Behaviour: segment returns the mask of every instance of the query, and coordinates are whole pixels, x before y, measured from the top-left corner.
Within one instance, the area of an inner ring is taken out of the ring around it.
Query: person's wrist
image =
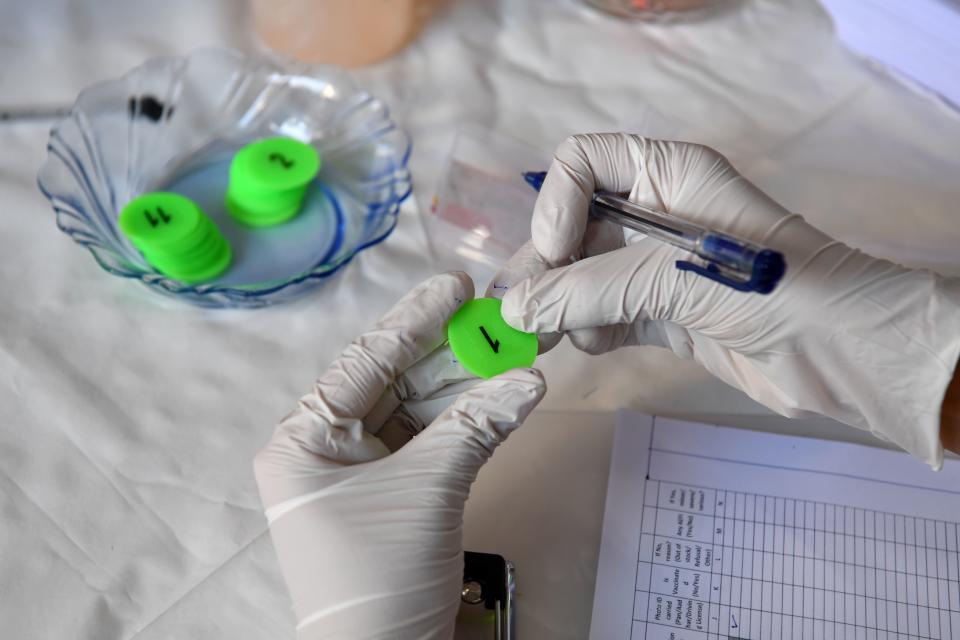
[[[944,448],[960,454],[960,361],[958,361],[952,380],[946,391],[941,409],[941,426],[940,433],[941,443]]]

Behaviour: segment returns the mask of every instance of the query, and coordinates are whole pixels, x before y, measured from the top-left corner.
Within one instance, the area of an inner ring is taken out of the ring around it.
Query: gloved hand
[[[960,280],[906,268],[869,256],[838,242],[778,205],[743,177],[717,152],[699,145],[651,140],[628,134],[577,135],[561,144],[543,185],[532,221],[533,246],[547,271],[512,286],[503,299],[503,316],[515,328],[532,332],[566,332],[575,346],[593,354],[640,343],[666,346],[680,356],[696,360],[715,375],[778,413],[793,417],[820,413],[894,442],[937,469],[942,463],[943,452],[939,436],[941,403],[960,356]],[[772,295],[739,292],[673,266],[690,255],[642,235],[625,246],[623,230],[607,222],[588,221],[588,202],[595,189],[629,194],[629,199],[784,252],[787,265],[786,275]],[[529,265],[531,248],[521,260]]]
[[[448,639],[452,636],[462,582],[462,519],[465,499],[481,466],[542,398],[546,386],[537,370],[520,369],[480,382],[464,393],[425,430],[393,453],[375,434],[410,421],[409,415],[396,411],[403,398],[427,396],[446,380],[423,372],[445,368],[420,366],[418,375],[404,376],[415,363],[424,361],[444,339],[446,321],[473,293],[472,281],[463,273],[434,276],[408,294],[370,331],[351,344],[277,428],[270,442],[258,453],[255,463],[256,478],[283,573],[293,600],[300,638],[335,638]]]

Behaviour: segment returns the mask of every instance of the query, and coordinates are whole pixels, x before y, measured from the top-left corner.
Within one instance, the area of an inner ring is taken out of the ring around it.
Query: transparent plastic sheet
[[[427,209],[421,211],[433,254],[442,266],[466,270],[480,286],[530,238],[530,224],[538,193],[523,177],[524,172],[548,170],[554,148],[566,135],[560,131],[549,147],[537,147],[476,124],[461,125],[452,138],[450,149]],[[626,129],[653,138],[671,139],[677,136],[676,129],[657,109],[638,101],[632,109],[632,125]],[[637,233],[628,232],[628,238]]]
[[[453,140],[450,153],[425,217],[428,235],[434,252],[438,254],[454,254],[458,260],[495,270],[529,239],[531,217],[537,194],[523,179],[523,172],[541,170],[549,166],[550,154],[498,133],[471,124],[459,129]]]

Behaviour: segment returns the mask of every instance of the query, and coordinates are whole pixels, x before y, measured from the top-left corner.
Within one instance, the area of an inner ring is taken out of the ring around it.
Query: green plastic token
[[[189,284],[207,281],[221,274],[230,264],[232,260],[232,251],[227,243],[223,242],[218,250],[207,255],[204,260],[185,264],[181,262],[167,263],[161,259],[145,254],[149,262],[161,272],[168,276]]]
[[[538,340],[536,334],[526,333],[513,328],[504,321],[501,314],[501,300],[492,298],[478,298],[465,303],[448,322],[447,335],[450,346],[455,356],[468,371],[482,378],[489,378],[514,368],[530,367],[534,362],[538,351]]]
[[[296,193],[269,194],[249,193],[237,196],[236,189],[228,189],[225,204],[232,217],[238,221],[251,226],[271,226],[282,223],[296,216],[300,209],[306,190]]]
[[[311,145],[287,137],[274,137],[261,140],[247,145],[237,152],[231,166],[231,178],[243,183],[239,186],[272,191],[282,191],[306,185],[314,178],[320,167],[319,155]]]
[[[122,209],[119,219],[120,228],[133,244],[142,250],[189,244],[201,238],[205,233],[202,223],[203,214],[197,205],[189,199],[176,193],[166,192],[151,192],[137,197],[131,201]]]
[[[233,257],[229,245],[221,233],[195,202],[181,195],[167,192],[153,192],[139,196],[130,202],[122,209],[119,219],[120,229],[143,254],[148,263],[166,276],[189,283],[201,282],[216,277],[228,267]]]
[[[298,213],[310,182],[314,179],[320,169],[320,157],[312,146],[290,138],[274,137],[248,144],[236,153],[231,163],[228,189],[226,196],[226,206],[233,217],[243,223],[256,226],[276,225],[289,219]]]

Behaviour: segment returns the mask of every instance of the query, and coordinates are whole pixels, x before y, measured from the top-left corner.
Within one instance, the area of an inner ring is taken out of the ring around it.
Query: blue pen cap
[[[772,292],[786,271],[786,263],[783,255],[779,252],[768,249],[762,249],[755,257],[751,278],[751,282],[754,291],[764,294]]]
[[[720,233],[708,233],[702,240],[701,248],[705,258],[712,262],[705,267],[678,265],[682,269],[693,270],[707,277],[742,291],[749,291],[765,294],[772,292],[785,272],[786,264],[783,255],[779,252],[750,244]],[[731,278],[729,272],[739,275]]]
[[[675,264],[678,269],[692,272],[740,291],[768,294],[774,290],[785,272],[786,263],[781,253],[725,234],[697,227],[690,223],[672,219],[665,225],[658,225],[656,219],[667,215],[625,200],[618,204],[609,201],[619,199],[617,195],[598,193],[590,212],[600,210],[616,214],[611,219],[618,224],[647,233],[663,228],[675,235],[659,239],[692,252],[701,258],[705,264],[700,264],[687,260],[677,260]],[[542,171],[523,172],[523,179],[538,192],[541,188],[548,173]],[[636,226],[630,222],[638,218],[641,226]],[[597,203],[597,196],[601,196],[607,201]],[[629,209],[641,209],[640,213],[631,213]]]
[[[523,173],[524,180],[534,189],[539,192],[547,175],[546,171],[529,171]]]

